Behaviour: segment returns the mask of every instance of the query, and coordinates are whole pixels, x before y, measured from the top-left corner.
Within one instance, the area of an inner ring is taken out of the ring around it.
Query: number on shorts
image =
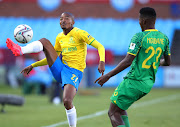
[[[76,83],[78,79],[78,77],[74,74],[72,74],[71,81],[72,79],[75,84],[76,84]]]

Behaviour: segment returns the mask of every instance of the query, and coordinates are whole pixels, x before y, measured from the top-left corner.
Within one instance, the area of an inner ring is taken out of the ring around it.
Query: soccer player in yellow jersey
[[[58,34],[56,38],[55,46],[53,47],[49,40],[43,38],[38,41],[35,41],[23,47],[21,47],[18,45],[14,43],[8,38],[6,42],[7,43],[7,47],[17,56],[29,53],[33,53],[37,52],[44,51],[46,58],[40,61],[36,62],[29,66],[23,69],[21,73],[29,74],[29,73],[34,67],[46,65],[48,64],[52,73],[54,77],[58,82],[62,83],[62,88],[64,89],[63,96],[63,101],[66,111],[66,113],[69,124],[70,127],[76,127],[77,119],[76,110],[72,102],[73,102],[73,98],[74,98],[78,89],[78,87],[83,75],[83,70],[84,70],[86,66],[86,62],[87,44],[88,44],[98,49],[100,60],[98,68],[98,71],[103,74],[105,70],[105,50],[103,46],[101,44],[85,31],[75,27],[73,27],[74,23],[74,17],[71,13],[65,12],[61,14],[60,19],[60,25],[63,30],[63,32]],[[62,55],[62,60],[57,56]]]

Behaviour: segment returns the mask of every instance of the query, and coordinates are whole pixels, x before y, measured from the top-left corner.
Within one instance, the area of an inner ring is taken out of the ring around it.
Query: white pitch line
[[[76,118],[78,119],[76,120],[82,120],[91,118],[103,115],[107,113],[107,110],[103,110],[105,111],[100,111],[93,114],[88,115]],[[64,121],[62,122],[61,122],[47,126],[42,126],[45,127],[56,127],[62,125],[68,124],[68,121]]]
[[[179,97],[180,97],[179,93],[178,95],[172,95],[168,96],[155,99],[151,100],[138,103],[133,104],[131,107],[132,108],[137,108],[151,105],[159,103],[166,101],[167,103],[167,101],[171,101],[177,99]],[[77,118],[78,121],[86,119],[88,119],[92,118],[106,114],[108,110],[104,110],[102,111],[96,112],[96,113],[80,117]],[[55,127],[63,125],[68,124],[68,121],[65,121],[61,122],[54,124],[46,126],[42,126],[45,127]]]
[[[177,99],[179,96],[180,98],[180,94],[175,94],[177,95],[172,95],[168,96],[155,99],[151,100],[138,103],[132,105],[131,108],[137,108],[145,106],[152,105],[158,103],[160,103],[166,101],[171,101]]]

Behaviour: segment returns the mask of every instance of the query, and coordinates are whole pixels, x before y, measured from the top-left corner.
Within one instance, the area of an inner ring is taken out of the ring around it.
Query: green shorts
[[[131,82],[134,80],[124,79],[126,80],[123,80],[115,90],[113,94],[110,99],[111,99],[111,102],[116,105],[121,109],[123,110],[127,110],[133,103],[141,98],[147,94],[148,93],[145,93],[141,91],[134,87],[133,86]]]

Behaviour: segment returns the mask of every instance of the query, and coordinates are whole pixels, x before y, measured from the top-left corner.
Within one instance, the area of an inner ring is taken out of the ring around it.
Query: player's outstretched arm
[[[41,60],[36,62],[25,68],[20,72],[23,73],[26,75],[28,75],[33,68],[35,67],[47,65],[47,59],[45,58]]]
[[[105,49],[103,45],[99,43],[96,39],[91,36],[90,34],[83,30],[79,30],[78,32],[80,38],[81,37],[82,40],[86,43],[92,46],[98,50],[99,55],[100,59],[98,67],[99,74],[100,72],[103,76],[105,69]],[[56,48],[55,48],[57,52],[59,50]],[[57,47],[61,47],[58,45],[57,45]]]
[[[99,41],[94,40],[92,44],[90,45],[97,49],[99,54],[100,60],[98,67],[99,74],[100,72],[103,76],[105,69],[105,49],[103,45],[98,42]]]
[[[43,66],[48,64],[47,61],[47,59],[45,58],[41,60],[36,62],[25,68],[20,72],[23,73],[26,75],[28,75],[30,72],[34,67]],[[58,55],[61,55],[59,54],[61,53],[57,52]]]
[[[160,62],[160,66],[170,66],[171,62],[171,55],[164,55],[164,59],[161,59]]]
[[[98,85],[99,83],[102,87],[104,83],[108,81],[111,77],[117,74],[122,71],[128,67],[132,64],[132,62],[136,56],[135,56],[128,54],[127,54],[125,58],[115,67],[117,68],[115,68],[111,71],[105,75],[100,77],[97,79],[96,78],[95,84],[98,80]]]
[[[32,64],[30,64],[34,67],[43,66],[48,64],[47,61],[47,59],[45,58],[43,59]]]

